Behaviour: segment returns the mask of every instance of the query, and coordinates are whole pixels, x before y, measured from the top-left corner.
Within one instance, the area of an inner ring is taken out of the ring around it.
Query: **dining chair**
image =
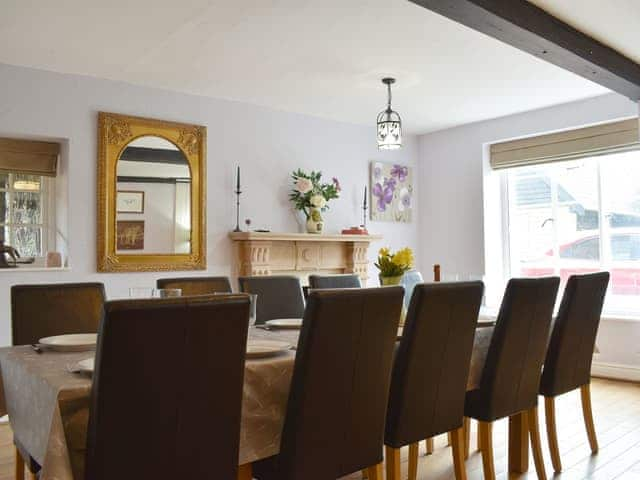
[[[484,479],[495,479],[492,436],[493,421],[507,417],[526,418],[537,475],[540,480],[547,480],[541,449],[537,409],[537,399],[543,362],[545,357],[553,311],[559,284],[559,277],[512,279],[508,282],[489,347],[480,382],[479,388],[467,393],[465,403],[465,416],[478,421],[479,439],[482,454]]]
[[[420,440],[451,432],[454,469],[456,480],[466,480],[463,428],[464,407],[476,326],[484,288],[483,282],[421,284],[414,288],[402,335],[393,366],[389,403],[386,421],[385,442],[386,480],[401,480],[400,448],[409,445],[409,480],[417,480],[418,447]]]
[[[158,289],[181,289],[183,296],[199,295],[203,295],[215,293],[232,293],[231,284],[229,278],[225,276],[212,276],[210,277],[188,277],[168,278],[158,279],[156,283]]]
[[[570,276],[568,280],[552,332],[540,384],[540,393],[545,399],[545,415],[548,440],[554,471],[559,473],[562,469],[557,437],[555,405],[555,397],[579,388],[581,393],[583,416],[590,446],[593,453],[597,453],[598,447],[591,406],[590,381],[591,366],[599,324],[609,278],[609,272]]]
[[[243,382],[249,314],[249,298],[245,295],[211,296],[160,299],[107,301],[98,341],[90,407],[86,460],[86,480],[158,480],[191,479],[236,480],[237,476]]]
[[[305,303],[301,285],[299,278],[294,276],[252,276],[250,277],[239,277],[239,282],[240,290],[246,293],[257,294],[256,311],[256,325],[264,324],[266,321],[281,318],[302,318],[305,310]]]
[[[79,333],[94,333],[98,331],[105,297],[105,290],[102,283],[62,283],[58,284],[16,285],[11,287],[11,320],[13,345],[26,345],[39,343],[40,338],[57,335]],[[23,480],[25,472],[25,463],[30,476],[35,479],[41,467],[31,456],[23,442],[14,435],[15,455],[15,479]]]
[[[402,303],[403,289],[399,287],[366,289],[311,290],[298,345],[279,454],[253,464],[253,476],[260,480],[322,480],[335,479],[366,468],[371,480],[382,480],[382,470],[384,429],[392,363]],[[250,470],[244,478],[252,478]]]
[[[423,278],[420,272],[415,270],[410,270],[412,271],[405,272],[401,280],[401,284],[405,289],[405,293],[404,300],[405,308],[408,309],[410,304],[413,292],[415,286],[424,282]]]
[[[105,291],[102,283],[62,283],[60,284],[16,285],[11,287],[12,335],[12,345],[21,345],[38,343],[40,338],[57,335],[79,333],[95,333],[98,329],[105,297]]]
[[[336,275],[309,275],[309,287],[312,289],[327,289],[350,288],[360,288],[362,287],[359,275],[355,274],[340,274]]]

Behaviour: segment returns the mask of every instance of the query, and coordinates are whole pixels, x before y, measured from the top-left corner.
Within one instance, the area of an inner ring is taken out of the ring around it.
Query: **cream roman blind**
[[[34,175],[39,175],[52,177],[56,176],[58,156],[61,146],[57,143],[34,141],[0,138],[0,172],[4,173],[11,172]]]
[[[493,169],[501,169],[569,160],[600,155],[617,151],[640,149],[640,124],[638,118],[625,120],[567,131],[493,144],[490,147],[490,164]]]

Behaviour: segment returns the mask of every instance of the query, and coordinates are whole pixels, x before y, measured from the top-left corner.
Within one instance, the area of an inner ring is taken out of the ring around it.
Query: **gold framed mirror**
[[[97,267],[99,272],[115,272],[189,270],[206,269],[205,195],[206,127],[109,113],[100,111],[98,121],[98,182]]]

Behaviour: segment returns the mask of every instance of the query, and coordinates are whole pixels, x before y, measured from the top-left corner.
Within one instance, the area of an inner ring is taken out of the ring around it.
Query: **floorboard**
[[[560,451],[564,471],[554,477],[546,439],[546,431],[544,425],[544,408],[539,408],[544,458],[548,477],[558,480],[640,480],[640,384],[600,379],[594,379],[592,385],[594,419],[600,447],[598,455],[591,454],[581,414],[579,392],[573,392],[558,398],[556,408]],[[418,480],[448,480],[454,478],[451,451],[446,445],[446,435],[436,438],[434,454],[425,456],[425,445],[421,443],[418,470]],[[507,475],[507,421],[499,421],[494,428],[495,463],[497,478],[501,480],[517,479],[530,480],[537,478],[531,459],[529,473],[522,475]],[[10,426],[0,424],[0,480],[14,480],[14,457]],[[472,421],[471,455],[466,464],[469,480],[479,480],[483,479],[481,457],[476,450],[476,423]],[[402,476],[406,478],[408,447],[402,450]],[[361,479],[360,474],[354,474],[342,480]]]

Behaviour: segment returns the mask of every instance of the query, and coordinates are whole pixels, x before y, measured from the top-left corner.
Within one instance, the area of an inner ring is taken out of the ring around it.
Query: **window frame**
[[[596,265],[599,270],[612,272],[614,269],[635,268],[628,263],[637,263],[640,270],[640,260],[619,261],[613,258],[612,244],[614,235],[626,235],[626,232],[617,232],[609,226],[606,209],[606,191],[603,187],[604,176],[601,166],[602,155],[584,158],[586,160],[596,162],[597,179],[599,258]],[[512,278],[515,270],[511,250],[511,209],[509,185],[509,172],[533,167],[527,166],[508,168],[492,171],[499,176],[500,193],[500,214],[502,221],[502,230],[501,234],[503,263],[502,267],[505,282]],[[636,309],[626,309],[605,301],[603,312],[611,317],[630,318],[640,318],[640,306]],[[554,275],[560,275],[560,271],[564,268],[560,254],[560,246],[557,237],[557,228],[556,221],[554,221],[554,250],[553,263]],[[551,195],[554,220],[557,220],[556,208],[558,204],[557,195],[557,182],[554,177],[551,184],[552,191]],[[574,159],[555,163],[555,165],[575,160]],[[612,149],[611,154],[619,153]],[[640,148],[636,152],[640,157]]]
[[[7,188],[0,187],[0,193],[9,193],[9,222],[4,222],[0,221],[0,228],[8,228],[10,230],[17,227],[38,227],[42,229],[41,240],[41,245],[42,255],[35,256],[34,266],[38,267],[43,265],[47,253],[56,242],[56,231],[55,227],[56,223],[55,210],[55,179],[50,177],[40,175],[34,175],[40,177],[40,188],[42,215],[42,222],[37,224],[35,223],[19,224],[12,221],[13,205],[13,194],[20,192],[28,192],[28,190],[22,190],[14,188],[15,175],[22,172],[12,171],[7,173],[9,179]],[[28,268],[28,265],[24,265],[23,268]]]

